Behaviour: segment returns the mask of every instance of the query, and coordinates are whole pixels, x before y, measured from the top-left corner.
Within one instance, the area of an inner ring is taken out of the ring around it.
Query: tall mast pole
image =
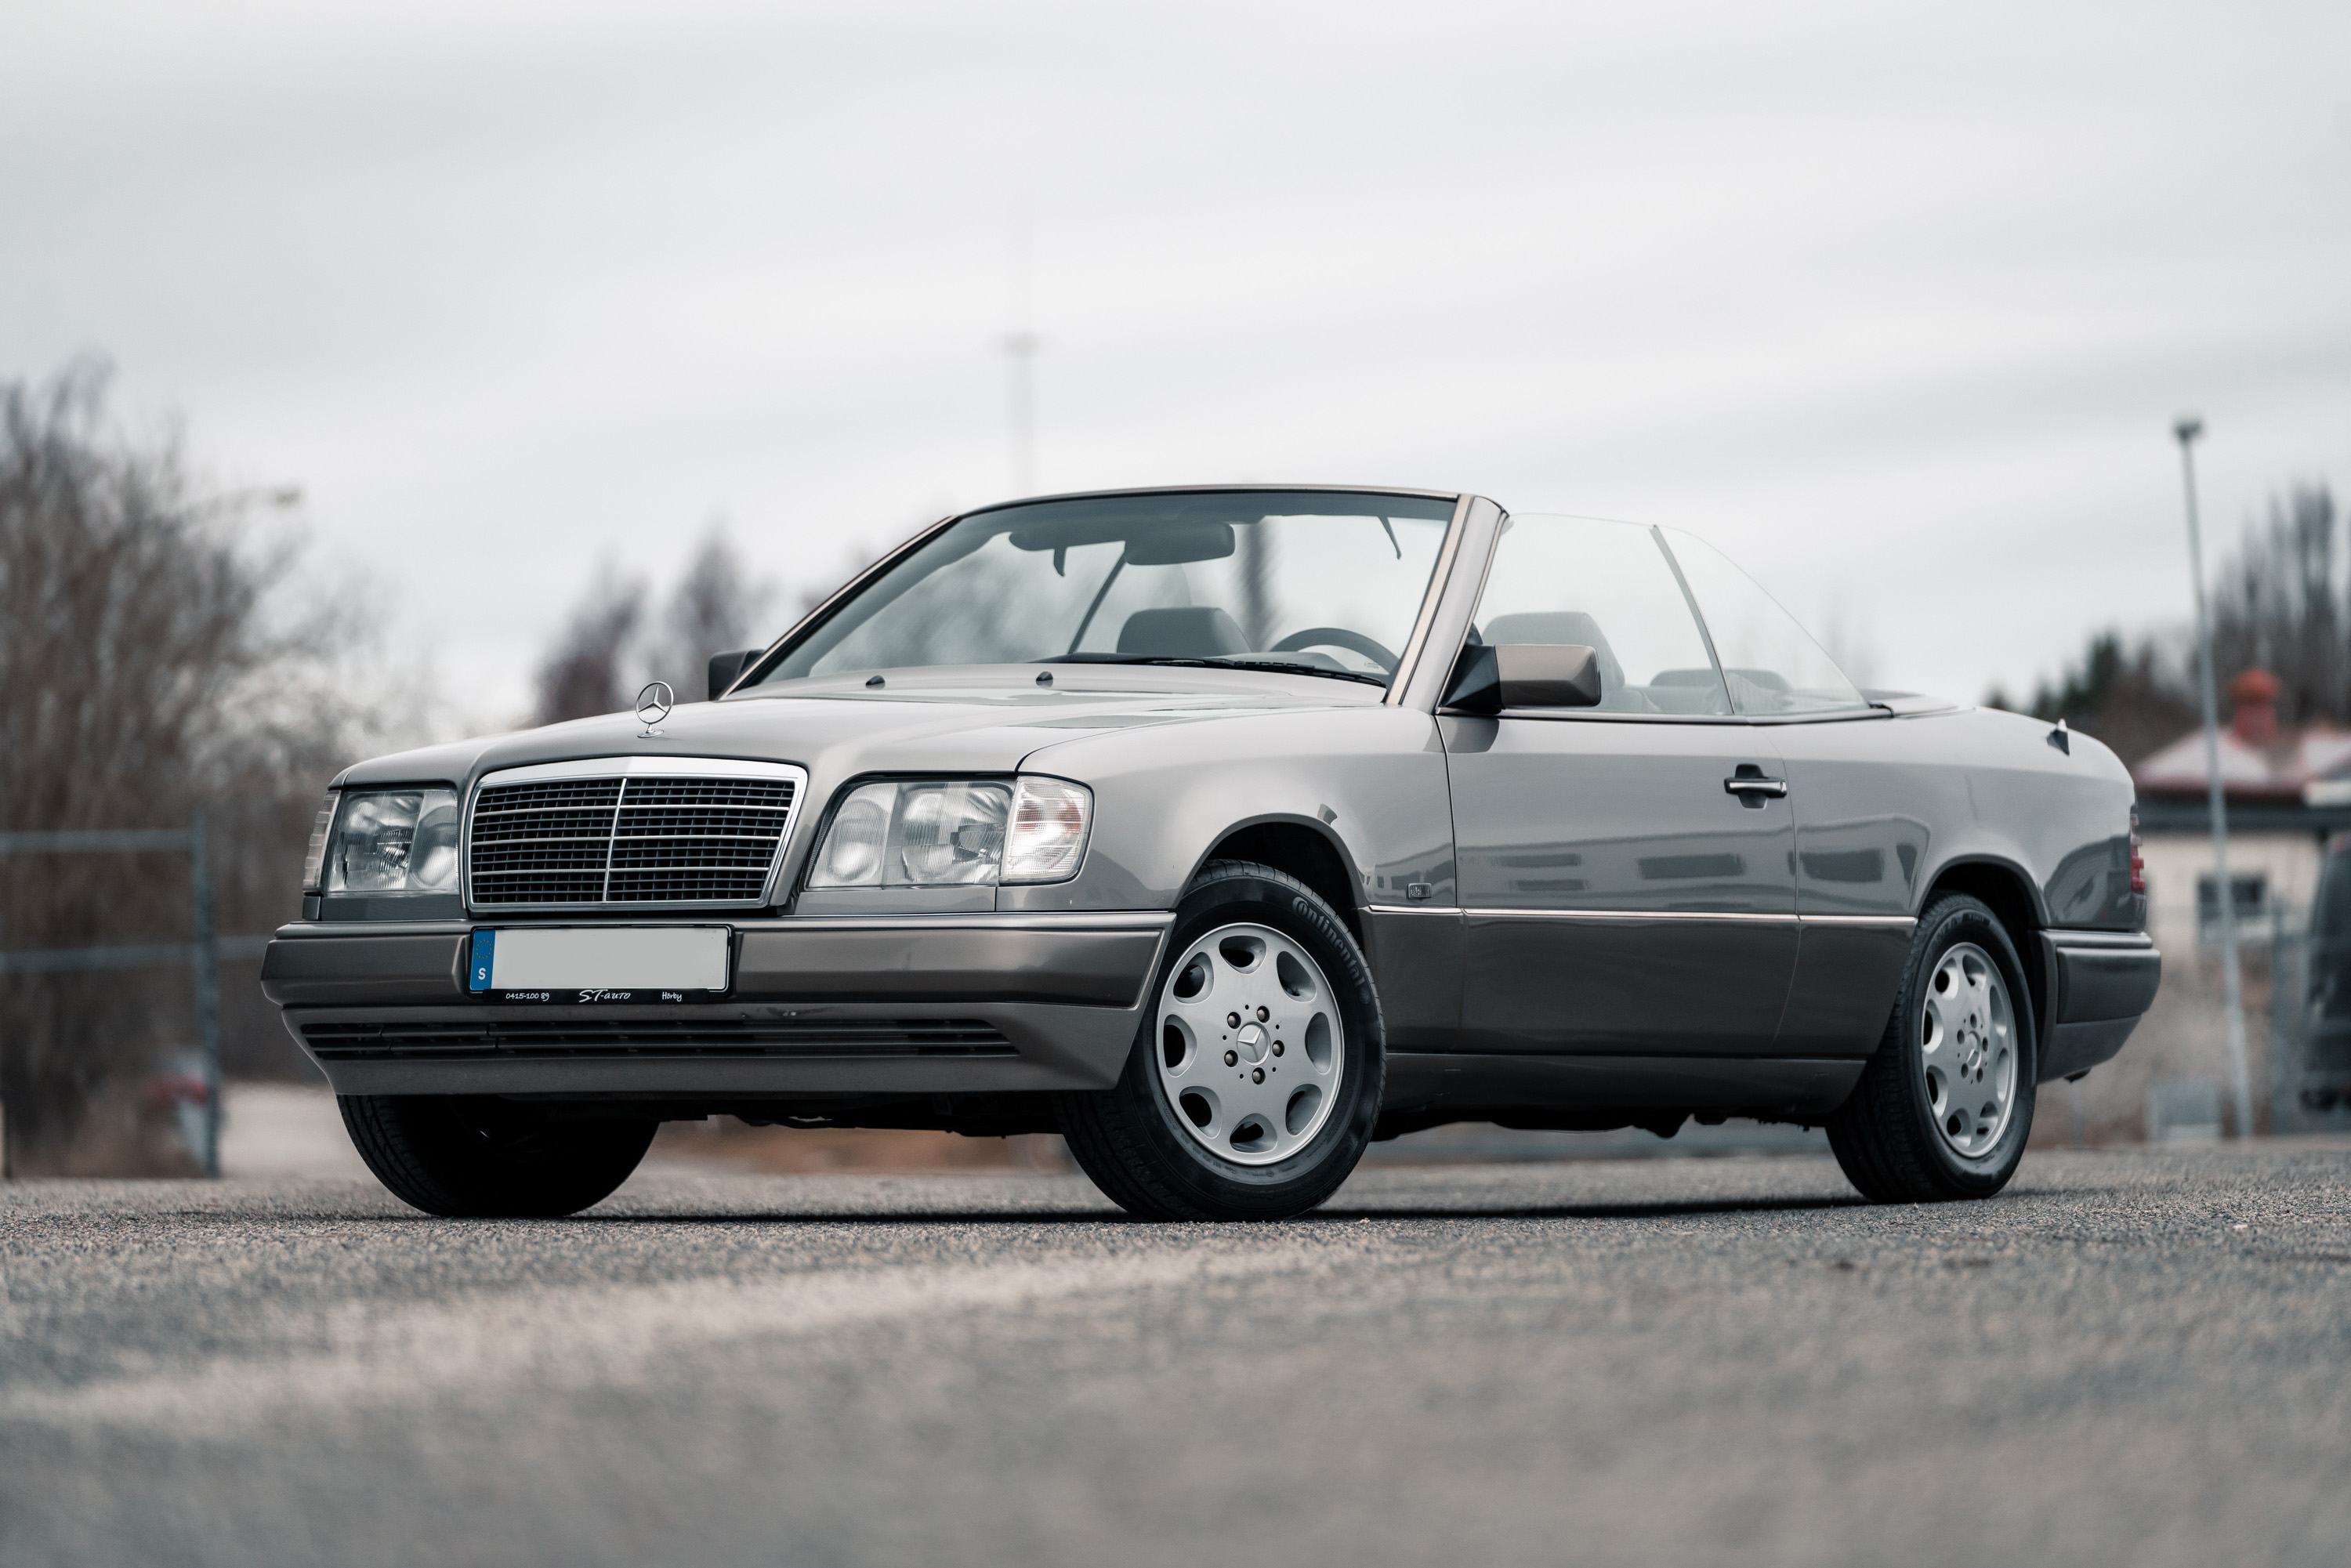
[[[2232,1082],[2234,1135],[2241,1141],[2252,1135],[2252,1102],[2242,1006],[2241,965],[2232,884],[2229,871],[2225,791],[2220,768],[2214,657],[2204,580],[2193,443],[2204,433],[2200,418],[2187,414],[2177,421],[2173,430],[2181,453],[2189,559],[2194,596],[2199,683],[2208,779],[2209,806],[2215,856],[2215,883],[2222,947],[2227,1038]]]

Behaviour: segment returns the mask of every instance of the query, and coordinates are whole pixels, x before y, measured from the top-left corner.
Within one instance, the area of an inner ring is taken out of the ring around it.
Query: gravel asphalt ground
[[[217,1184],[38,1182],[0,1190],[0,1563],[2197,1563],[2351,1562],[2351,1144],[2032,1155],[2011,1192],[1986,1204],[1872,1209],[1812,1156],[1367,1170],[1312,1218],[1268,1227],[1143,1225],[1122,1219],[1075,1177],[758,1177],[650,1166],[605,1206],[568,1222],[450,1223],[413,1214],[369,1183],[274,1176]]]

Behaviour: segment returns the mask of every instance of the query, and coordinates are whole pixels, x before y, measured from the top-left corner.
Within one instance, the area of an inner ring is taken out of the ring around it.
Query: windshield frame
[[[1384,486],[1249,483],[1152,486],[1073,492],[1019,498],[952,514],[916,533],[822,601],[741,669],[721,698],[758,686],[770,671],[823,629],[864,591],[947,530],[969,519],[1046,502],[1165,496],[1278,494],[1356,495],[1451,502],[1454,509],[1439,542],[1434,569],[1425,586],[1395,673],[1385,684],[1381,701],[1391,706],[1399,700],[1426,643],[1430,620],[1451,576],[1468,512],[1474,497],[1465,493]],[[1269,674],[1290,673],[1240,662],[1181,660],[1153,662]]]

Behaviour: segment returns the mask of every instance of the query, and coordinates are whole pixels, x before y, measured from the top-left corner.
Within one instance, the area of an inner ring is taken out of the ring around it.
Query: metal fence
[[[2249,949],[2264,945],[2272,985],[2268,1019],[2270,1039],[2268,1090],[2273,1134],[2351,1131],[2351,1107],[2314,1107],[2303,1098],[2314,1056],[2311,1031],[2313,938],[2310,910],[2281,900],[2270,900],[2240,928],[2240,942]]]
[[[213,893],[207,859],[204,816],[199,811],[185,829],[0,832],[0,854],[185,853],[190,862],[194,940],[0,952],[0,975],[10,974],[190,966],[193,972],[204,1099],[202,1159],[207,1177],[219,1177],[221,1118],[220,1046],[217,966],[221,959],[258,956],[271,939],[266,935],[219,938],[214,936]],[[14,1138],[0,1154],[0,1176],[13,1177]],[[8,1041],[0,1038],[0,1051],[8,1049]]]

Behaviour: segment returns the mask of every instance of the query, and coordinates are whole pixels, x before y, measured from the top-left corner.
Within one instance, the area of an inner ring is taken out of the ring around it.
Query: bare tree
[[[546,724],[623,710],[633,697],[635,687],[630,685],[632,648],[643,617],[645,589],[641,580],[619,577],[609,561],[601,567],[584,599],[572,612],[557,644],[538,671],[536,723]]]
[[[2222,682],[2249,667],[2264,667],[2281,679],[2281,719],[2289,723],[2351,718],[2351,593],[2339,576],[2338,513],[2326,486],[2299,485],[2272,500],[2265,519],[2251,525],[2220,567],[2213,600],[2214,665]],[[2146,636],[2129,643],[2118,629],[2094,632],[2081,658],[2036,691],[2026,710],[2052,722],[2060,717],[2112,746],[2126,763],[2134,763],[2197,726],[2200,716],[2183,638]],[[1990,706],[2011,706],[1997,690],[1985,699]]]
[[[2337,514],[2331,492],[2324,484],[2303,484],[2272,499],[2264,522],[2250,526],[2239,547],[2222,566],[2214,595],[2213,630],[2216,668],[2224,675],[2256,664],[2272,672],[2281,682],[2280,719],[2287,723],[2351,718],[2351,647],[2346,647],[2346,630],[2351,616],[2338,571]]]
[[[2022,710],[2053,723],[2059,719],[2110,746],[2127,766],[2176,739],[2197,723],[2199,711],[2179,661],[2160,651],[2152,638],[2127,644],[2119,630],[2094,632],[2080,661],[2065,669],[2055,683],[2041,685]],[[1986,699],[1989,706],[2006,707],[2013,706],[1997,691]]]
[[[599,570],[538,669],[538,724],[627,709],[646,680],[665,680],[680,701],[700,700],[705,690],[707,659],[715,653],[765,644],[781,627],[770,608],[781,596],[800,612],[831,592],[832,583],[784,597],[772,580],[755,576],[723,525],[711,526],[656,614],[647,614],[649,593],[643,580],[621,575],[609,562]]]
[[[705,691],[707,660],[714,654],[764,643],[769,634],[763,624],[775,592],[773,583],[754,578],[722,526],[711,528],[671,595],[663,614],[651,669],[652,676],[669,682],[681,700],[698,700]]]
[[[222,928],[250,931],[298,913],[301,838],[321,787],[363,724],[357,706],[328,677],[329,627],[319,621],[275,626],[268,601],[297,559],[291,545],[258,549],[246,538],[252,517],[283,494],[214,491],[193,481],[175,442],[132,444],[110,435],[103,420],[106,371],[83,362],[42,386],[0,382],[0,831],[178,827],[201,805],[214,812]],[[19,974],[0,977],[0,1083],[18,1169],[68,1168],[92,1120],[160,1055],[190,1037],[186,975],[166,970]],[[0,948],[53,948],[185,938],[191,904],[183,856],[42,855],[0,859]],[[114,1168],[139,1165],[136,1151],[116,1151]]]

